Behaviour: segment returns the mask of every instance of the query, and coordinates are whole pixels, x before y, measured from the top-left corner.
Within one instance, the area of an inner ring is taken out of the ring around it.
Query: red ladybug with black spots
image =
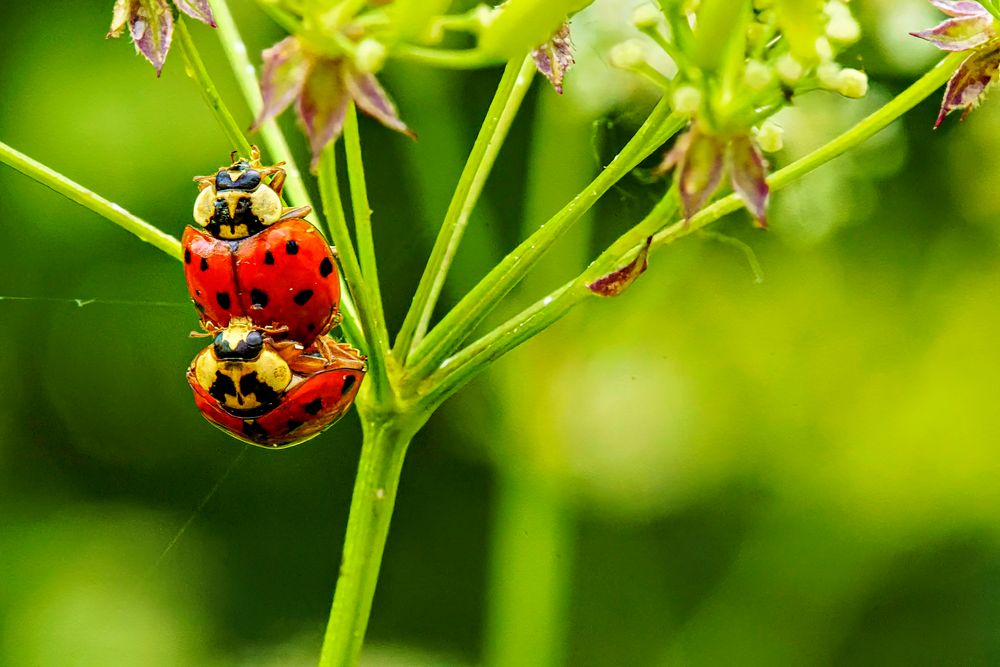
[[[257,326],[268,328],[307,347],[339,323],[339,277],[331,248],[320,232],[303,218],[312,210],[308,207],[291,209],[283,207],[280,196],[286,173],[278,166],[262,167],[258,149],[253,147],[250,160],[234,158],[232,165],[221,169],[214,175],[195,178],[201,189],[194,206],[194,220],[202,229],[187,226],[182,238],[187,286],[206,328],[224,328],[233,317],[246,316]],[[263,181],[267,176],[273,176],[269,184]]]
[[[196,356],[186,375],[193,392],[196,405],[207,420],[240,440],[269,449],[279,449],[301,443],[317,435],[346,413],[352,404],[365,375],[365,358],[347,344],[328,343],[327,348],[305,347],[293,341],[272,339],[269,331],[256,327],[247,317],[235,317],[226,328],[216,330],[213,342]]]

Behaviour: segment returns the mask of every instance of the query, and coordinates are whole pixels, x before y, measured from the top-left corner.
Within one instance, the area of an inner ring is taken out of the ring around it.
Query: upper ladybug
[[[280,165],[265,167],[261,165],[259,151],[253,146],[250,160],[233,158],[233,164],[214,175],[195,178],[201,189],[194,208],[194,217],[200,228],[189,226],[185,229],[182,240],[188,289],[205,327],[226,327],[234,316],[249,317],[256,326],[275,328],[275,334],[308,346],[339,323],[340,292],[338,274],[332,249],[321,233],[303,218],[311,208],[285,209],[279,197],[286,174]],[[263,182],[266,176],[272,176],[270,184]]]
[[[281,219],[299,218],[309,213],[309,207],[285,210],[279,196],[285,179],[285,173],[280,164],[268,167],[261,166],[259,149],[253,145],[250,160],[238,159],[235,152],[230,156],[234,161],[231,166],[219,170],[214,176],[196,176],[200,191],[194,206],[194,220],[215,238],[226,240],[242,239],[257,233]],[[264,183],[263,177],[273,176],[270,184]]]

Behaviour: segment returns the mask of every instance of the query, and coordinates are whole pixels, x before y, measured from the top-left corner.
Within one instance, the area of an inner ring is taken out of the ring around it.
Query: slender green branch
[[[232,16],[226,0],[213,0],[212,5],[221,43],[235,77],[252,114],[258,115],[262,107],[262,98],[254,66],[249,61],[246,46]],[[265,145],[272,156],[284,161],[286,176],[284,192],[292,204],[311,206],[315,225],[322,231],[327,231],[323,218],[311,199],[291,150],[275,120],[271,119],[263,124],[260,130]],[[356,346],[362,347],[362,336],[359,324],[359,315],[342,277],[342,290],[341,309],[345,316],[342,326],[348,339]]]
[[[376,346],[375,341],[379,326],[376,320],[368,283],[362,272],[352,241],[345,216],[339,188],[336,161],[335,144],[331,143],[324,149],[320,159],[318,177],[324,212],[329,223],[331,236],[336,245],[344,279],[356,304],[363,330],[363,350],[368,356],[368,381],[376,397],[385,397],[388,387],[388,381],[386,373],[386,346],[383,338],[383,346]]]
[[[681,129],[687,121],[685,117],[670,113],[669,101],[662,100],[633,137],[605,169],[601,171],[588,187],[510,253],[460,301],[454,309],[439,322],[414,351],[410,361],[415,378],[425,378],[469,336],[475,327],[525,275],[554,243],[574,225],[598,200],[606,191],[656,149],[667,137]]]
[[[251,112],[254,116],[258,115],[262,107],[262,98],[255,68],[249,60],[246,46],[232,16],[226,0],[213,0],[212,5],[218,28],[219,38],[238,84]],[[326,230],[323,221],[311,200],[291,151],[276,121],[272,119],[262,125],[260,132],[266,146],[272,156],[285,162],[286,179],[284,189],[293,204],[312,206],[319,229]]]
[[[129,212],[119,205],[96,194],[59,173],[21,153],[0,141],[0,161],[45,186],[92,211],[123,228],[137,237],[178,260],[182,257],[181,245],[178,239],[165,233]]]
[[[419,344],[426,331],[452,262],[474,208],[526,93],[532,82],[533,60],[529,56],[521,60],[511,60],[507,65],[485,119],[467,160],[411,305],[395,342],[394,353],[401,363],[405,362],[414,345]]]
[[[436,406],[483,370],[493,361],[539,333],[558,320],[580,302],[593,295],[587,287],[589,283],[634,259],[643,241],[658,225],[662,225],[675,213],[676,199],[668,194],[641,223],[621,237],[581,274],[440,364],[439,369],[423,384],[427,388],[422,399],[427,405]],[[845,132],[818,149],[771,175],[768,181],[772,191],[777,191],[866,140],[889,125],[930,95],[948,80],[963,59],[962,53],[948,55],[922,77],[892,100]],[[714,202],[687,221],[680,221],[653,234],[652,249],[658,248],[699,230],[742,207],[742,202],[734,193]]]
[[[411,438],[421,424],[404,425],[393,422],[376,422],[363,419],[364,439],[350,510],[339,574],[319,662],[319,667],[352,667],[357,663],[365,635],[406,451]]]
[[[180,16],[176,25],[181,50],[188,65],[188,71],[198,84],[203,98],[215,117],[232,146],[237,148],[242,155],[250,155],[250,145],[231,113],[219,94],[190,35],[186,25],[187,21],[184,17]]]
[[[344,128],[344,143],[358,251],[359,267],[367,288],[368,306],[373,323],[373,327],[368,336],[369,346],[380,350],[380,354],[383,358],[389,353],[388,334],[385,321],[377,268],[371,224],[371,212],[367,192],[359,127],[355,105],[351,103],[347,111]]]
[[[394,46],[391,53],[393,59],[445,69],[477,69],[496,66],[503,63],[497,56],[472,49],[456,50],[432,48],[410,44],[402,43]]]

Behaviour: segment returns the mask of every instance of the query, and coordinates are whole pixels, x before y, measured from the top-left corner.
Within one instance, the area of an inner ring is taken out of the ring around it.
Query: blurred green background
[[[1000,664],[1000,411],[997,407],[1000,327],[1000,189],[1000,114],[994,99],[962,125],[953,117],[935,133],[936,96],[879,136],[774,197],[771,232],[755,232],[742,212],[653,256],[649,271],[620,299],[592,302],[505,359],[443,407],[413,443],[401,487],[364,655],[365,665],[834,665]],[[308,445],[277,453],[244,447],[206,424],[194,408],[182,372],[204,342],[187,337],[198,321],[187,300],[180,263],[3,166],[0,309],[0,665],[311,665],[316,660],[337,570],[360,437],[354,414]],[[5,2],[0,35],[0,138],[179,237],[196,194],[191,178],[226,162],[230,149],[174,50],[160,80],[126,41],[104,41],[113,2],[54,0],[41,6]],[[456,263],[445,300],[453,303],[513,244],[561,206],[630,135],[651,101],[640,81],[607,68],[602,55],[638,0],[605,0],[574,22],[580,62],[562,99],[540,85],[529,95]],[[449,73],[390,65],[384,80],[420,140],[415,143],[362,120],[389,326],[399,325],[499,72]],[[870,73],[873,90],[862,102],[816,93],[781,115],[787,148],[772,160],[780,166],[829,139],[903,88],[938,57],[933,48],[905,35],[942,18],[923,0],[855,2],[866,37],[846,60]],[[497,317],[508,316],[574,274],[610,239],[642,215],[664,188],[639,172],[605,196],[588,224],[566,239]],[[240,123],[251,121],[212,31],[195,24],[191,31]],[[231,3],[255,54],[282,36],[251,3]],[[764,273],[760,283],[734,238],[753,247]],[[301,160],[305,146],[291,118],[281,119]]]

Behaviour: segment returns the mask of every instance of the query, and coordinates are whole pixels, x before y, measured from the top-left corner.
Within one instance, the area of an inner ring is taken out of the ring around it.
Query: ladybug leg
[[[199,192],[209,187],[214,183],[215,177],[213,176],[196,176],[193,180],[198,184],[198,188]]]
[[[274,190],[279,197],[282,195],[283,186],[286,178],[286,174],[284,170],[277,167],[274,168],[274,175],[272,179],[268,184],[270,188]]]
[[[223,330],[225,328],[211,321],[202,321],[202,326],[205,331],[191,331],[189,336],[193,338],[201,338],[213,336]]]
[[[306,349],[300,344],[293,341],[284,340],[282,341],[271,341],[271,345],[287,364],[293,372],[302,375],[310,375],[323,370],[328,366],[327,361],[324,357],[306,353]]]
[[[296,218],[303,218],[311,212],[312,208],[308,206],[301,206],[303,207],[289,208],[284,208],[278,220],[284,220]]]
[[[334,366],[339,369],[349,369],[366,371],[365,357],[347,343],[337,343],[324,335],[316,339],[315,346],[321,353],[326,361],[326,367]]]

